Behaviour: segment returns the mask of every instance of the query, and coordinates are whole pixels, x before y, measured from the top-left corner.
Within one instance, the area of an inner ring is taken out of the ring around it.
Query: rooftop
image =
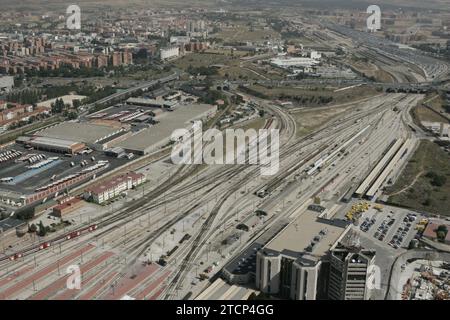
[[[69,148],[79,143],[74,141],[69,140],[59,139],[44,137],[35,137],[28,142],[32,143],[36,143],[40,144],[49,145],[60,147]]]
[[[190,124],[190,122],[204,117],[208,113],[216,111],[216,107],[208,104],[194,104],[190,105],[177,107],[173,112],[165,112],[158,117],[158,120],[162,122],[147,129],[142,130],[133,136],[118,144],[118,146],[131,150],[142,151],[146,151],[152,147],[155,147],[169,141],[171,134],[177,129],[187,128]]]
[[[89,192],[96,194],[99,194],[112,189],[131,178],[131,179],[135,180],[143,177],[144,175],[140,173],[129,172],[129,173],[124,174],[122,175],[116,176],[102,183],[87,189],[86,191]]]
[[[82,199],[78,198],[74,198],[70,200],[69,200],[54,207],[55,210],[63,210],[69,207],[71,207],[82,201]]]
[[[320,240],[315,245],[310,253],[315,256],[321,256],[325,254],[344,232],[347,224],[340,220],[331,220],[319,218],[317,213],[309,210],[307,210],[292,222],[271,241],[267,244],[266,248],[278,252],[288,251],[298,253],[305,252],[307,248],[315,238],[319,236]]]
[[[105,139],[115,134],[123,129],[120,128],[114,128],[110,126],[101,125],[88,123],[84,122],[83,123],[73,122],[63,122],[63,123],[50,127],[44,129],[40,131],[35,134],[37,136],[65,140],[82,142],[89,143],[96,143],[97,141]]]

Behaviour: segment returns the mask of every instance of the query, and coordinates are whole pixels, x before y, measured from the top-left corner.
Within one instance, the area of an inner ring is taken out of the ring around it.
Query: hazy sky
[[[0,5],[4,8],[28,8],[52,9],[71,4],[77,4],[86,6],[113,5],[126,6],[130,9],[133,4],[153,6],[176,6],[185,7],[191,5],[198,7],[203,5],[208,7],[212,6],[223,7],[238,3],[244,6],[247,5],[254,7],[258,5],[267,6],[265,5],[275,6],[278,4],[282,6],[288,6],[293,5],[297,7],[316,7],[333,9],[334,8],[358,8],[366,6],[369,4],[376,4],[387,7],[411,7],[431,9],[439,9],[447,11],[450,10],[450,0],[19,0],[0,0]]]

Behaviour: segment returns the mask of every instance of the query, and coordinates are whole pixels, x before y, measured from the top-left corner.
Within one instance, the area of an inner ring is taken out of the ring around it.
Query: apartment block
[[[117,176],[100,184],[86,190],[85,194],[85,198],[92,199],[96,204],[101,204],[120,195],[123,192],[131,189],[135,187],[140,185],[146,181],[146,178],[144,174],[137,173],[133,172],[130,172],[125,174]]]

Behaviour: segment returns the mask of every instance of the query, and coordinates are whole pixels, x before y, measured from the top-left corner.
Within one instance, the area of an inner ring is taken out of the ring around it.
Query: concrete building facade
[[[258,251],[256,265],[256,287],[264,293],[277,296],[284,299],[305,300],[326,299],[329,262],[329,248],[344,236],[349,229],[348,223],[344,221],[319,218],[316,212],[308,210],[284,229],[262,249]]]
[[[336,300],[367,300],[369,297],[369,290],[368,281],[370,277],[370,267],[374,264],[375,256],[375,250],[368,250],[356,247],[352,247],[344,246],[340,243],[331,249],[330,260],[329,285],[328,295],[329,299]]]
[[[129,173],[115,177],[100,184],[90,188],[86,190],[85,194],[85,198],[91,198],[96,204],[101,204],[120,195],[123,192],[131,189],[144,183],[146,179],[145,175],[143,174],[133,172],[129,172]]]

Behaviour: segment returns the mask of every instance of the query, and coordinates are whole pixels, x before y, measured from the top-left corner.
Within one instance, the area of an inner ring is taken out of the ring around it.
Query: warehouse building
[[[35,133],[35,136],[39,137],[50,138],[57,140],[61,140],[76,141],[85,144],[93,149],[102,148],[103,144],[100,142],[104,141],[121,133],[125,134],[126,130],[120,127],[116,127],[104,125],[94,124],[86,122],[64,122],[50,127],[49,127]]]
[[[117,176],[102,183],[90,188],[86,190],[85,195],[85,199],[92,199],[92,201],[98,204],[101,204],[105,202],[118,196],[125,191],[129,190],[144,183],[146,179],[145,175],[143,174],[133,172],[129,172],[129,173]]]
[[[164,109],[171,109],[177,106],[178,102],[176,101],[172,101],[161,99],[136,98],[135,98],[130,98],[125,102],[130,105],[149,107],[159,108]]]
[[[285,299],[302,300],[326,299],[327,295],[327,285],[329,270],[329,250],[334,244],[344,237],[350,227],[347,221],[319,218],[317,213],[307,210],[285,228],[262,249],[258,251],[256,265],[256,287],[264,293],[278,296]]]
[[[67,140],[51,138],[43,137],[35,137],[25,142],[29,145],[36,149],[41,150],[58,153],[70,154],[74,154],[84,149],[87,146],[83,143]]]
[[[78,198],[72,198],[65,201],[64,201],[53,208],[53,215],[57,217],[62,218],[63,216],[68,214],[80,208],[84,205],[84,201],[82,199]]]
[[[177,107],[173,112],[164,112],[158,119],[161,123],[140,131],[134,135],[117,145],[127,151],[140,155],[148,154],[169,143],[171,134],[176,130],[190,127],[193,124],[190,122],[197,120],[206,120],[213,116],[217,111],[217,106],[205,104],[195,104],[191,105]]]

